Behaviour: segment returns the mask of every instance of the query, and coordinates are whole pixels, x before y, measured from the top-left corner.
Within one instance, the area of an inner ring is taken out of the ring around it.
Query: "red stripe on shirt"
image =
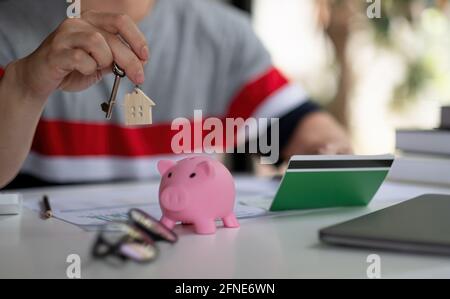
[[[3,77],[4,73],[5,73],[4,69],[0,67],[0,78]]]
[[[173,153],[171,146],[172,139],[179,131],[171,129],[171,123],[157,124],[150,127],[130,128],[109,124],[78,123],[67,121],[53,121],[41,119],[37,128],[32,147],[33,152],[47,156],[90,157],[105,157],[109,156],[124,157],[139,157],[169,154]],[[268,72],[246,85],[232,101],[226,117],[231,118],[249,118],[268,97],[288,83],[287,79],[275,68],[271,68]],[[226,132],[222,141],[217,141],[216,146],[223,148],[226,144]],[[194,143],[194,122],[190,120],[192,143]],[[210,131],[201,130],[202,141]],[[203,148],[202,145],[198,146],[191,144],[191,151],[195,148]],[[221,117],[222,125],[226,119]]]
[[[242,89],[238,93],[232,101],[227,114],[227,117],[234,118],[238,118],[240,117],[246,119],[252,116],[262,103],[276,91],[288,84],[288,81],[284,75],[280,73],[277,69],[272,67],[266,73],[249,83]]]
[[[171,146],[172,138],[180,131],[176,130],[171,130],[171,124],[161,124],[143,128],[127,128],[109,124],[92,124],[41,120],[38,125],[32,147],[32,150],[38,154],[50,156],[94,156],[92,157],[105,156],[140,157],[173,153]],[[190,121],[191,133],[193,137],[195,127],[194,122]],[[190,149],[201,148],[202,145],[196,147],[193,140]],[[208,133],[202,130],[200,133],[203,139]],[[202,127],[203,123],[198,126]]]

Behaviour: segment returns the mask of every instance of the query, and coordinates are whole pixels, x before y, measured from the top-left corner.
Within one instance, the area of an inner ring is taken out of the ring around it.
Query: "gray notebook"
[[[320,230],[320,239],[325,243],[335,245],[361,247],[375,249],[382,249],[409,252],[450,255],[450,195],[424,195],[411,200],[367,215],[350,221]]]

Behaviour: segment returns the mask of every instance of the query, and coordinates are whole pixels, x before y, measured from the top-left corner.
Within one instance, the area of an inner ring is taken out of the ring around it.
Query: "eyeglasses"
[[[115,257],[123,261],[131,260],[140,263],[148,263],[154,261],[158,255],[158,248],[155,243],[158,241],[165,241],[173,244],[177,242],[178,238],[176,234],[150,215],[138,209],[131,209],[128,214],[129,221],[125,222],[112,222],[105,225],[99,234],[93,248],[93,255],[95,258],[104,259],[111,257]]]

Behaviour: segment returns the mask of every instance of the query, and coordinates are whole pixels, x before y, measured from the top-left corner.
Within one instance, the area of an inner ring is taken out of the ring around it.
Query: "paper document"
[[[162,216],[158,201],[158,184],[131,184],[117,186],[93,186],[66,188],[53,191],[48,194],[52,207],[54,217],[61,220],[78,226],[86,230],[97,230],[106,223],[112,221],[122,221],[127,220],[127,214],[130,209],[137,208],[146,212],[158,219]],[[237,189],[237,197],[235,211],[237,217],[241,219],[266,215],[271,201],[276,190],[277,183],[269,184],[270,180],[246,179],[236,181]],[[24,194],[24,206],[38,213],[42,212],[41,202],[43,194],[39,193]]]

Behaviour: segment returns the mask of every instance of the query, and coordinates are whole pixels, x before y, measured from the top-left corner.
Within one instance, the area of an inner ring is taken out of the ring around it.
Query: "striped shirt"
[[[75,93],[56,91],[49,99],[38,125],[31,150],[21,172],[48,181],[59,183],[97,181],[123,179],[141,179],[157,175],[155,163],[163,157],[172,156],[171,139],[177,132],[171,130],[172,120],[181,117],[193,119],[194,110],[201,109],[204,117],[232,118],[267,117],[281,117],[305,103],[307,96],[298,85],[290,83],[273,65],[270,56],[254,32],[247,16],[219,2],[210,0],[157,0],[153,11],[138,25],[148,39],[151,51],[151,59],[145,70],[147,82],[140,88],[158,104],[153,110],[153,126],[133,128],[124,126],[124,111],[117,105],[111,120],[106,120],[99,107],[101,103],[108,99],[113,83],[113,76],[107,76],[102,81],[83,92]],[[1,67],[12,61],[29,55],[66,17],[67,1],[53,0],[2,0],[0,4],[0,77],[2,73]],[[121,84],[118,96],[119,101],[134,87],[126,78]]]

